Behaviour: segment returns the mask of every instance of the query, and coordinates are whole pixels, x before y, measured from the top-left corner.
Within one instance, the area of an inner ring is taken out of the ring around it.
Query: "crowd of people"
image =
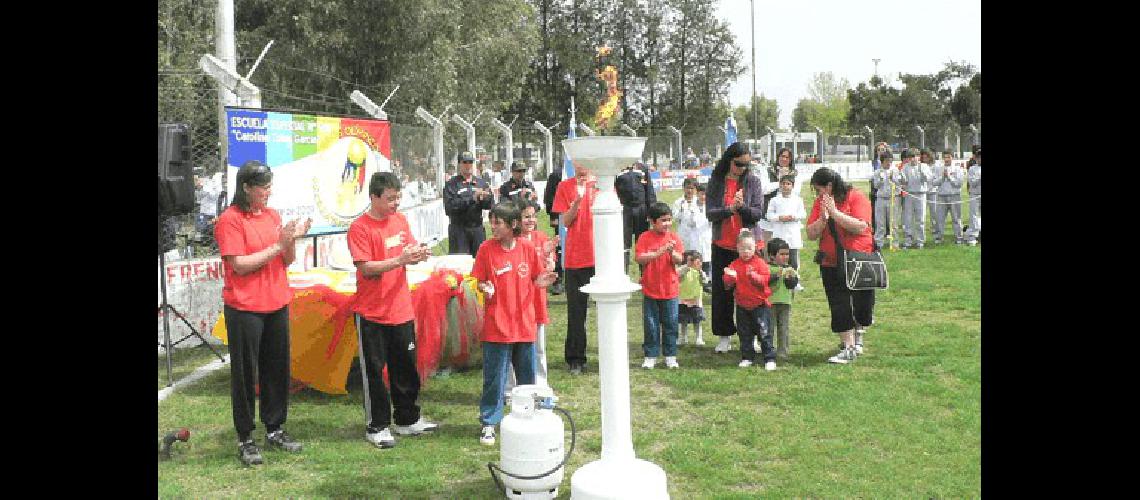
[[[840,340],[839,352],[827,361],[847,365],[863,353],[866,329],[874,324],[874,290],[849,291],[837,266],[837,248],[868,253],[881,246],[884,227],[889,231],[895,185],[905,187],[901,212],[917,225],[927,205],[922,193],[932,192],[941,220],[959,206],[962,178],[969,188],[971,223],[961,238],[972,243],[980,233],[980,148],[965,174],[944,157],[944,164],[932,170],[908,151],[902,170],[893,168],[890,150],[882,147],[876,160],[883,173],[873,177],[870,198],[829,168],[816,169],[809,182],[816,195],[809,213],[799,195],[792,152],[782,148],[770,169],[758,170],[745,144],[733,143],[721,155],[706,186],[687,178],[682,197],[671,206],[657,200],[644,166],[631,167],[614,181],[626,214],[627,246],[641,270],[644,369],[653,369],[662,355],[667,369],[679,369],[678,345],[687,342],[691,326],[696,345],[703,345],[704,293],[710,294],[712,333],[719,338],[713,352],[730,353],[733,336],[738,337],[741,369],[761,361],[768,372],[790,355],[791,307],[800,283],[801,231],[820,244],[815,258],[830,312],[830,327]],[[508,390],[515,384],[549,384],[546,352],[547,290],[561,279],[567,296],[567,328],[563,356],[570,375],[579,375],[587,368],[587,294],[579,290],[594,276],[593,205],[599,191],[595,175],[581,165],[569,180],[553,176],[544,196],[553,227],[567,230],[561,258],[556,240],[537,227],[538,192],[525,178],[526,166],[512,165],[512,177],[501,184],[497,197],[485,180],[473,172],[474,155],[459,153],[457,174],[447,181],[443,195],[449,223],[449,252],[474,255],[472,274],[485,300],[484,326],[482,331],[483,381],[477,412],[481,444],[494,445]],[[214,231],[225,266],[223,300],[231,357],[231,399],[240,460],[247,465],[263,463],[254,439],[255,377],[260,389],[260,416],[266,430],[265,445],[297,453],[303,446],[284,431],[289,391],[289,287],[285,269],[294,258],[294,241],[308,231],[311,220],[284,222],[268,204],[273,172],[255,160],[238,169],[234,201],[217,217]],[[411,298],[405,267],[428,259],[431,249],[416,241],[400,208],[403,185],[396,174],[378,171],[369,179],[369,208],[348,227],[347,244],[356,268],[357,288],[352,304],[359,344],[364,394],[364,438],[376,447],[392,448],[398,436],[421,435],[440,427],[421,414]],[[490,239],[486,239],[483,212],[489,210]],[[922,247],[918,228],[907,243]],[[936,223],[935,242],[941,238],[941,223]],[[381,378],[387,367],[389,387]]]

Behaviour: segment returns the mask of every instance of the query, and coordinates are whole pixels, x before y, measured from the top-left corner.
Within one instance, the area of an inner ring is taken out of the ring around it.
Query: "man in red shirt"
[[[727,288],[734,288],[736,320],[736,324],[741,344],[742,360],[738,366],[745,368],[754,364],[755,354],[753,340],[758,337],[765,362],[765,370],[772,371],[776,369],[776,354],[772,341],[769,298],[772,292],[769,286],[770,272],[767,263],[756,255],[756,240],[751,231],[746,229],[740,232],[737,238],[737,249],[739,257],[724,269],[723,280]]]
[[[646,357],[641,367],[652,370],[661,349],[660,344],[664,344],[665,363],[668,368],[680,368],[676,358],[677,352],[679,277],[675,266],[683,262],[684,247],[678,235],[670,231],[673,219],[670,206],[662,202],[655,202],[648,207],[648,217],[652,227],[638,236],[635,248],[635,260],[643,267],[641,280],[643,296],[643,323],[644,333],[643,350]]]
[[[405,266],[426,260],[430,255],[430,248],[416,242],[404,215],[397,211],[401,197],[401,183],[392,172],[376,172],[371,178],[369,188],[371,207],[350,225],[347,235],[348,248],[357,269],[357,289],[352,307],[356,318],[364,392],[367,441],[381,448],[391,448],[396,444],[392,433],[403,435],[416,435],[437,429],[438,425],[422,418],[417,401],[421,383],[416,367],[416,351],[412,300],[406,277]],[[387,363],[391,390],[391,398],[382,379],[382,371]],[[393,404],[395,427],[390,429],[393,418]]]
[[[575,177],[561,182],[556,191],[552,211],[559,213],[562,226],[567,228],[564,258],[565,283],[567,298],[567,337],[565,343],[565,358],[571,374],[579,374],[585,369],[587,340],[585,325],[588,309],[588,294],[581,292],[579,288],[589,283],[595,272],[592,205],[597,194],[596,179],[588,169],[575,163]]]

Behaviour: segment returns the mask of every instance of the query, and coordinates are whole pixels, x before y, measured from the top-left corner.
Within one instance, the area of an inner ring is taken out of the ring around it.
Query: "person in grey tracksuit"
[[[874,221],[875,229],[873,238],[877,248],[884,248],[884,239],[891,221],[890,206],[892,193],[891,182],[897,183],[900,176],[900,171],[892,166],[893,155],[885,150],[880,156],[880,168],[873,173],[871,180],[872,186],[875,193],[874,206]]]
[[[935,188],[937,202],[932,233],[935,245],[941,243],[948,211],[953,221],[955,243],[959,244],[964,243],[961,219],[961,189],[965,176],[965,172],[961,166],[952,164],[952,154],[947,152],[943,154],[943,164],[934,167],[932,184]]]
[[[903,168],[903,182],[904,190],[909,194],[905,197],[903,221],[905,236],[903,247],[923,248],[925,240],[925,226],[926,192],[930,183],[931,174],[928,166],[918,161],[918,158],[912,156],[909,163]]]
[[[929,225],[933,227],[936,221],[937,191],[937,187],[930,181],[926,195],[926,213],[929,220]],[[931,173],[931,181],[933,181],[935,167],[937,162],[934,159],[932,149],[923,149],[921,153],[921,163],[927,165]]]
[[[978,236],[980,232],[981,222],[981,152],[980,147],[974,155],[975,160],[975,164],[969,168],[966,176],[968,193],[970,199],[969,206],[970,223],[965,235],[966,242],[971,245],[975,245]]]

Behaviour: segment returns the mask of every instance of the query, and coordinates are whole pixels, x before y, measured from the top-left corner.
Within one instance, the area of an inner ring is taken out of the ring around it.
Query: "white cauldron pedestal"
[[[595,276],[580,290],[591,295],[597,306],[602,435],[601,458],[578,469],[571,477],[571,498],[575,500],[616,499],[668,499],[667,478],[663,469],[655,464],[635,457],[632,441],[629,373],[627,305],[631,293],[642,288],[628,278],[623,257],[622,208],[613,188],[615,177],[622,169],[640,159],[647,137],[587,136],[562,141],[565,152],[575,165],[589,169],[598,179],[599,192],[592,206],[595,262]]]

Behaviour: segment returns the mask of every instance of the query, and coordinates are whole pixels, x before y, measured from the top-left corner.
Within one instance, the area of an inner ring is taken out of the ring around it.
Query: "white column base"
[[[596,460],[581,467],[571,477],[571,500],[630,499],[668,499],[667,478],[662,468],[648,461],[634,458],[618,460]]]

